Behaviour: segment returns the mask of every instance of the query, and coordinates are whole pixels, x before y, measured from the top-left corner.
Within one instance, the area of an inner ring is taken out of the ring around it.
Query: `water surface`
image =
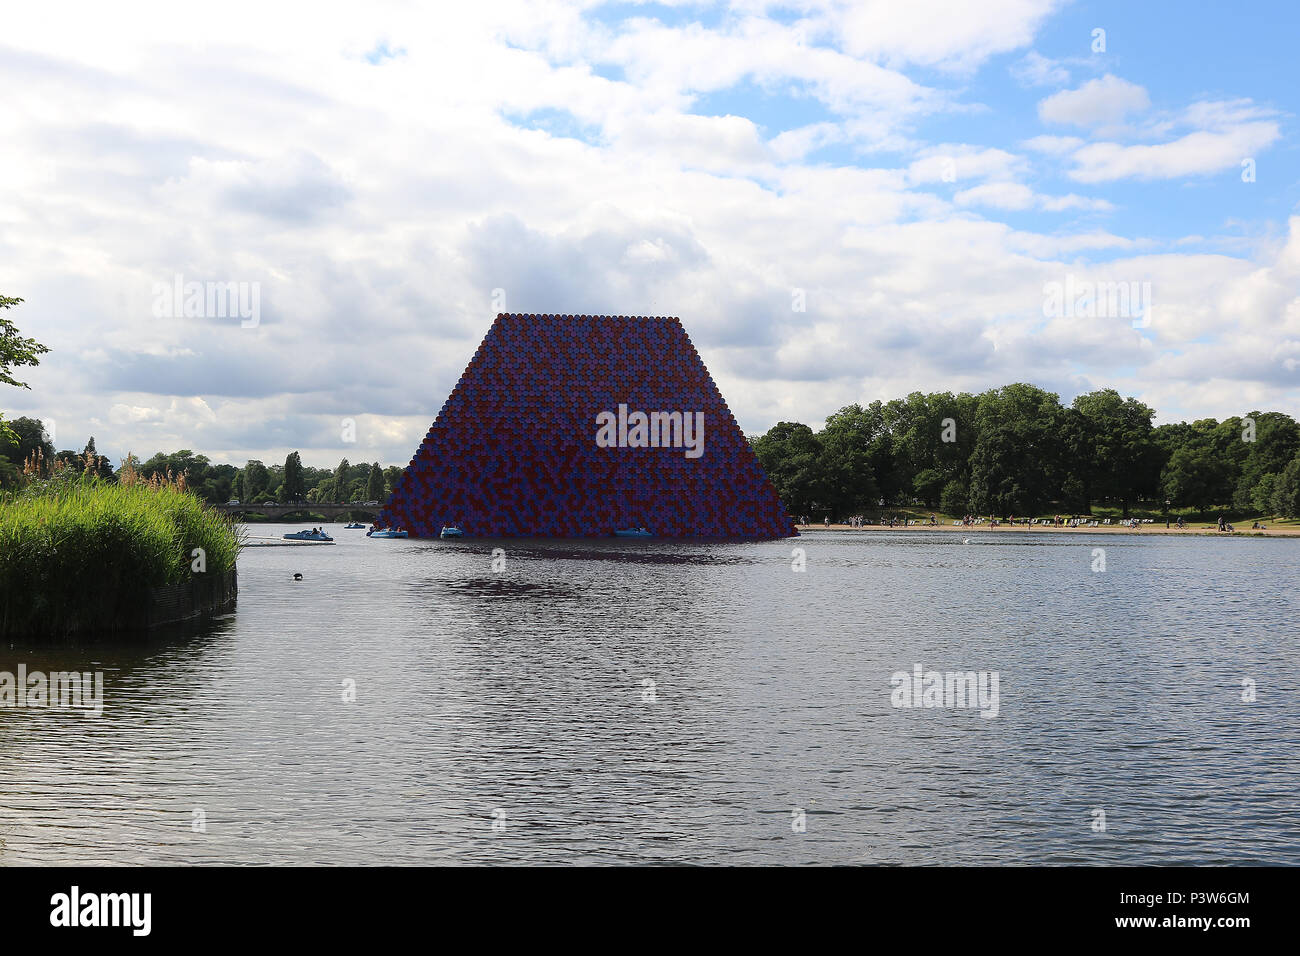
[[[104,670],[106,702],[101,719],[52,710],[0,710],[0,862],[9,864],[274,863],[1195,864],[1300,863],[1300,682],[1296,669],[1300,540],[1011,533],[815,532],[771,543],[375,541],[333,525],[336,547],[250,549],[241,557],[238,611],[198,633],[0,649],[0,668]],[[891,707],[891,673],[924,668],[999,672],[999,712]],[[806,552],[807,571],[792,571],[793,548]],[[1257,700],[1243,703],[1243,679],[1254,681]],[[493,570],[492,548],[504,548],[505,570]],[[1095,548],[1105,549],[1106,572],[1094,572]]]

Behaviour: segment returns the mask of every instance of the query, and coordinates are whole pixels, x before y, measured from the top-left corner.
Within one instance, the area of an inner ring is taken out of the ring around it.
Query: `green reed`
[[[62,476],[34,482],[0,500],[0,637],[24,634],[70,634],[107,628],[147,605],[150,588],[190,581],[195,549],[203,549],[207,574],[221,574],[234,568],[241,543],[240,529],[228,517],[204,508],[199,498],[185,490],[183,479],[144,481],[129,472],[119,484],[90,478]]]

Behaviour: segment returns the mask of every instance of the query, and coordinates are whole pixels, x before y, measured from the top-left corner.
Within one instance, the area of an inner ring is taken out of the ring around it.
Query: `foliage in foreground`
[[[227,516],[205,509],[199,499],[185,488],[184,480],[143,479],[128,466],[113,483],[63,469],[0,501],[0,635],[35,633],[64,634],[103,628],[145,606],[150,588],[191,580],[194,550],[203,549],[206,574],[221,574],[234,568],[240,545],[239,531]]]

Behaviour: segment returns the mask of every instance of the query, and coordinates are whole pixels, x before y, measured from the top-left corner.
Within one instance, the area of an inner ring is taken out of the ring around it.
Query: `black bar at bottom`
[[[845,932],[858,939],[1026,941],[1104,939],[1172,940],[1181,945],[1194,937],[1219,946],[1245,942],[1257,931],[1287,932],[1290,921],[1282,914],[1296,894],[1295,869],[1095,868],[726,869],[722,868],[515,869],[273,868],[206,867],[117,869],[0,868],[0,902],[7,944],[34,937],[84,944],[125,943],[320,941],[336,945],[351,939],[368,941],[463,927],[477,932],[534,934],[538,943],[555,932],[574,940],[601,927],[624,925],[631,936],[680,944],[687,921],[719,934],[790,930],[814,937]]]

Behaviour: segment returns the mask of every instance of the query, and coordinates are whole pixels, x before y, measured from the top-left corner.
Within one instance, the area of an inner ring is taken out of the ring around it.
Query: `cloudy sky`
[[[815,424],[848,402],[1031,381],[1063,395],[1111,385],[1158,408],[1161,421],[1277,409],[1300,415],[1300,181],[1296,129],[1298,12],[1292,3],[1071,3],[1049,0],[678,3],[223,3],[7,4],[0,39],[0,292],[28,300],[9,316],[53,349],[23,392],[6,388],[0,408],[52,421],[59,447],[80,447],[90,433],[111,457],[188,447],[221,461],[278,460],[297,447],[308,464],[409,458],[497,311],[679,315],[747,432],[792,419]],[[158,288],[183,281],[258,284],[258,321],[158,313]],[[1050,307],[1049,288],[1115,281],[1150,289],[1150,312],[1140,317]]]

